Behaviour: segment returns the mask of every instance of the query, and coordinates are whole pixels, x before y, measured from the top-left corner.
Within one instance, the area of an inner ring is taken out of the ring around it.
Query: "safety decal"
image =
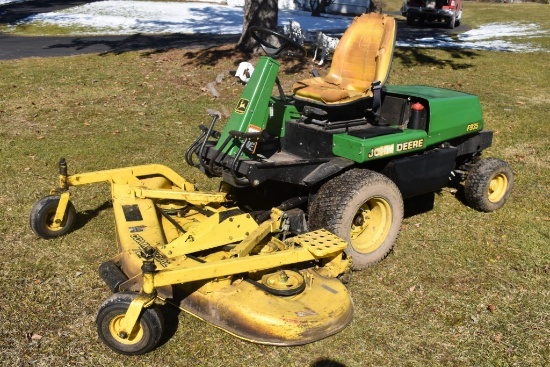
[[[127,222],[140,221],[144,220],[143,219],[143,218],[138,205],[137,204],[133,204],[131,205],[122,205],[124,216]]]
[[[256,142],[249,141],[246,147],[246,149],[250,151],[252,154],[256,154],[255,153],[258,143]],[[260,127],[250,124],[247,129],[247,133],[258,133],[262,131],[261,127]]]
[[[143,237],[138,234],[133,234],[129,236],[139,247],[139,249],[133,249],[134,252],[139,258],[144,251],[145,253],[147,249],[152,247]],[[155,251],[154,260],[163,267],[167,267],[170,263],[169,259],[157,251]]]

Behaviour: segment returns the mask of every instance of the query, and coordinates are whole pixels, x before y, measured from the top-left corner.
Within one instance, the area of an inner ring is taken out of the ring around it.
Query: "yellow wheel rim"
[[[355,250],[362,253],[369,253],[374,251],[382,245],[390,230],[392,221],[392,212],[389,203],[384,199],[380,197],[375,197],[366,201],[358,210],[353,219],[350,233],[351,243]]]
[[[110,333],[114,339],[118,342],[122,344],[128,345],[132,345],[138,343],[143,337],[143,330],[140,323],[138,322],[130,334],[126,339],[120,337],[119,335],[121,327],[121,323],[124,318],[124,315],[120,315],[115,317],[110,321],[109,325],[109,329]]]
[[[488,200],[493,203],[499,202],[504,196],[506,192],[508,185],[508,179],[506,175],[501,172],[493,177],[489,184],[488,191]]]
[[[65,223],[67,218],[63,218],[63,222],[61,223],[55,223],[54,221],[56,213],[57,212],[53,211],[49,213],[48,213],[46,217],[44,225],[45,225],[48,230],[52,231],[56,231],[60,230]]]

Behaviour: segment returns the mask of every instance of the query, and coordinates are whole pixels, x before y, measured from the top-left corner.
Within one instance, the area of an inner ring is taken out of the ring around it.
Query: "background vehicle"
[[[407,17],[407,24],[412,25],[417,24],[421,25],[425,22],[443,22],[448,28],[452,29],[456,26],[459,26],[462,20],[462,10],[463,0],[405,0],[402,10],[402,15]]]

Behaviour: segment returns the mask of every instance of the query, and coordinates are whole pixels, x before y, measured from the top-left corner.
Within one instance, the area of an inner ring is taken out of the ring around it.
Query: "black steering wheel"
[[[273,58],[278,58],[282,53],[284,51],[288,49],[297,50],[301,55],[304,59],[306,56],[306,49],[296,41],[284,35],[272,30],[266,28],[255,26],[251,26],[249,30],[250,35],[258,42],[264,51],[267,55]],[[281,45],[280,47],[275,46],[270,43],[265,39],[259,36],[261,34],[265,34],[276,37],[279,41]]]

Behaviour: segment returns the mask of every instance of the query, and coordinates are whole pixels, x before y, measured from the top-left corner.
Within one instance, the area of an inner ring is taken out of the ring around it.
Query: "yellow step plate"
[[[345,240],[324,229],[317,230],[305,233],[292,238],[294,243],[308,249],[315,257],[324,257],[332,254],[336,254],[344,250],[348,245]]]

